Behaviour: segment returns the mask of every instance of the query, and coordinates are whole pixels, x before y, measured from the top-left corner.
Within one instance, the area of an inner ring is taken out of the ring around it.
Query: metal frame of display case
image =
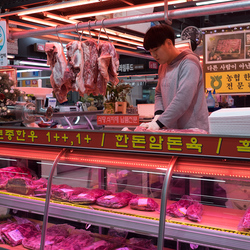
[[[188,162],[184,161],[186,156],[178,153],[178,161],[176,156],[172,156],[172,160],[166,161],[165,179],[162,191],[161,210],[159,217],[159,221],[154,219],[127,215],[89,208],[82,206],[75,206],[53,202],[47,202],[47,208],[44,199],[29,197],[24,197],[20,195],[11,195],[0,191],[0,205],[7,207],[44,215],[44,220],[49,216],[87,223],[92,223],[98,226],[121,228],[129,231],[158,237],[158,250],[163,249],[163,243],[164,239],[168,239],[199,244],[206,246],[212,246],[221,249],[248,250],[250,242],[249,234],[240,233],[233,233],[229,230],[225,230],[218,228],[211,228],[204,226],[200,226],[190,223],[188,224],[165,220],[165,209],[167,202],[168,189],[173,171],[176,165],[179,172],[186,167],[189,168],[190,164],[197,165],[203,161],[206,167],[212,164],[207,157],[207,161],[201,158],[190,157]],[[31,155],[32,159],[39,157],[35,152],[39,152],[43,148],[49,151],[52,149],[49,145],[43,147],[36,145],[23,145],[24,150],[29,151],[29,154],[22,154],[24,158]],[[64,154],[66,149],[60,150],[56,149],[50,159],[54,158],[54,168]],[[218,166],[222,165],[226,157],[217,157],[214,161],[218,162]],[[112,155],[117,154],[118,158],[122,155],[122,152],[114,152],[113,150]],[[161,153],[159,156],[163,159],[167,156],[170,157],[168,153],[165,155]],[[134,152],[128,152],[137,159],[138,155]],[[76,154],[83,152],[87,149],[78,149]],[[157,153],[150,155],[146,153],[147,157],[153,157],[158,155]],[[8,146],[19,146],[22,144],[12,143]],[[69,146],[68,154],[74,154]],[[95,150],[91,149],[90,151],[101,152],[101,150]],[[0,152],[4,151],[0,147]],[[15,158],[15,153],[11,153]],[[51,170],[50,176],[53,175]],[[107,155],[108,152],[103,153]],[[247,168],[246,161],[244,161]],[[8,157],[9,155],[6,151]]]

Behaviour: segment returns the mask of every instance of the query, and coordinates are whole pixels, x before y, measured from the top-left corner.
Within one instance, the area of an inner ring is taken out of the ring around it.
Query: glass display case
[[[51,145],[31,145],[19,143],[10,143],[0,142],[0,181],[1,185],[0,196],[0,205],[2,217],[0,228],[7,228],[1,224],[10,222],[21,223],[20,219],[29,219],[36,227],[38,232],[32,233],[27,236],[22,234],[22,230],[15,228],[6,232],[16,241],[21,250],[23,241],[26,248],[35,242],[39,249],[61,249],[71,249],[66,247],[70,238],[71,244],[82,244],[80,250],[86,244],[87,249],[220,249],[249,249],[250,237],[250,222],[248,210],[250,203],[250,165],[248,159],[233,159],[222,157],[204,157],[188,156],[181,153],[176,154],[153,153],[136,151],[79,148],[69,147],[55,147]],[[62,225],[67,229],[67,235],[50,236],[51,230]],[[5,235],[1,230],[3,247],[10,249],[11,240],[6,240]]]

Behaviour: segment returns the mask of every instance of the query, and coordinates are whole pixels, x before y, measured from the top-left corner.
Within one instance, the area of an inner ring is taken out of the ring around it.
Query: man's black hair
[[[161,25],[152,26],[146,33],[144,37],[144,41],[143,45],[146,50],[154,49],[155,48],[164,44],[166,39],[170,39],[172,42],[174,46],[175,44],[175,36],[174,31],[171,26],[164,24],[159,24]]]

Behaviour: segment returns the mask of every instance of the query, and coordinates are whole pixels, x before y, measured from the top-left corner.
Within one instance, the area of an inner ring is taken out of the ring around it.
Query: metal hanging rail
[[[171,20],[190,17],[210,15],[228,13],[233,12],[237,12],[250,10],[250,0],[240,0],[242,1],[226,2],[227,3],[214,4],[206,6],[193,7],[173,10],[169,10],[167,13],[167,18]],[[125,25],[134,24],[145,22],[152,22],[156,21],[165,20],[165,11],[147,14],[118,18],[110,19],[106,19],[99,21],[79,22],[77,29],[83,29],[109,27]],[[68,25],[59,25],[56,27],[52,27],[44,28],[33,30],[17,32],[10,33],[10,39],[16,39],[28,37],[33,37],[43,35],[53,34],[63,32],[68,32],[76,30],[76,27],[73,23]]]

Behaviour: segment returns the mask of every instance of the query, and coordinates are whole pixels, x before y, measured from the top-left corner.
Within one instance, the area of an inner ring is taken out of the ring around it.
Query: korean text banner
[[[250,92],[250,26],[241,27],[233,27],[230,29],[225,29],[209,31],[206,31],[204,35],[204,61],[205,87],[215,89],[216,93],[226,94],[241,93],[245,93]]]

